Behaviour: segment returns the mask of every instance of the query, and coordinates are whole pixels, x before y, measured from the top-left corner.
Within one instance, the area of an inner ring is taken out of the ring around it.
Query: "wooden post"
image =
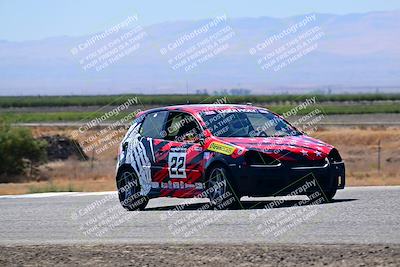
[[[91,164],[91,170],[93,170],[94,164],[94,156],[95,152],[94,154],[94,148],[92,149]]]
[[[381,170],[381,141],[379,138],[378,145],[378,172],[382,171]]]

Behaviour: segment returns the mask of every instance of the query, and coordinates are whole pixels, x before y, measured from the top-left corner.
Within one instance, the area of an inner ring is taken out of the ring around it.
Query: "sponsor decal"
[[[205,111],[201,113],[204,115],[214,115],[217,113],[215,111],[209,110],[211,111]]]
[[[193,184],[182,182],[173,182],[173,183],[169,181],[168,183],[166,182],[161,182],[160,184],[160,188],[163,189],[189,189],[191,190],[195,188],[198,189],[203,189],[203,187],[201,183]],[[155,187],[153,188],[157,188],[159,187]]]
[[[195,183],[195,188],[198,189],[204,189],[204,185],[201,183]]]
[[[218,113],[257,113],[258,111],[257,109],[251,108],[229,108],[225,109],[217,110]]]
[[[180,187],[180,186],[179,182],[173,182],[173,188],[175,189],[179,189]]]
[[[213,141],[209,146],[207,149],[211,151],[217,152],[226,155],[231,155],[234,151],[235,149],[236,148],[230,145],[225,144],[218,142]]]
[[[185,184],[185,189],[191,189],[195,188],[195,185],[193,184],[189,184],[185,183],[184,186]]]

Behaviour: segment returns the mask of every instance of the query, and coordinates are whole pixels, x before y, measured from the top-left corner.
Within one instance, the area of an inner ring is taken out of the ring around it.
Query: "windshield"
[[[211,131],[214,136],[223,137],[280,137],[294,135],[300,135],[301,133],[281,118],[266,110],[258,109],[251,110],[243,109],[237,109],[233,110],[207,111],[201,113],[201,117],[203,118],[207,128]]]

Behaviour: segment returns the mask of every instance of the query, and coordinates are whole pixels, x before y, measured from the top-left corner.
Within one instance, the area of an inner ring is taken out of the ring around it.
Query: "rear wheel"
[[[234,188],[230,181],[229,177],[229,173],[225,166],[221,165],[216,165],[212,167],[208,173],[207,180],[208,197],[209,197],[211,204],[215,209],[223,209],[234,208],[240,205],[240,197],[235,194]]]
[[[140,185],[138,177],[135,172],[133,168],[129,165],[124,165],[119,168],[116,178],[119,199],[121,204],[126,210],[130,211],[139,210],[143,210],[147,204],[149,199],[145,196],[140,195]]]

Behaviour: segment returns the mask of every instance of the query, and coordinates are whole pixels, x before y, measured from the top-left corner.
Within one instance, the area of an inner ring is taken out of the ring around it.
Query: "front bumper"
[[[243,196],[280,196],[289,194],[301,187],[304,189],[298,194],[307,194],[322,190],[329,191],[336,189],[343,189],[345,185],[345,166],[343,162],[329,163],[323,166],[301,167],[292,166],[284,163],[272,167],[260,166],[251,166],[247,167],[240,165],[230,165],[234,185],[239,194]]]

